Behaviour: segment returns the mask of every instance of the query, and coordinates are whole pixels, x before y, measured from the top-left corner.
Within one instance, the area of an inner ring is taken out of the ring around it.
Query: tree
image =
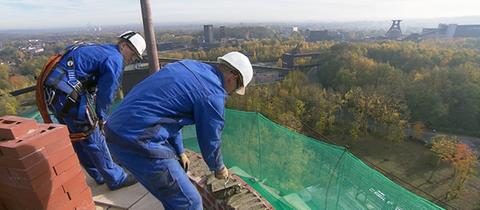
[[[365,136],[370,132],[372,134],[379,134],[388,140],[395,141],[400,141],[404,139],[404,130],[406,126],[407,118],[401,114],[402,109],[400,104],[386,97],[375,92],[367,92],[360,88],[355,88],[347,92],[344,97],[347,102],[346,104],[346,109],[353,117],[353,121],[351,122],[350,131],[352,138],[356,139],[360,136]]]
[[[455,174],[454,179],[446,196],[447,199],[452,199],[456,198],[461,191],[464,190],[464,184],[468,179],[472,177],[475,172],[476,167],[478,163],[475,152],[471,150],[469,146],[465,144],[456,144],[455,151],[455,156],[451,159],[451,163],[452,163],[455,170]]]
[[[431,139],[431,143],[432,145],[431,150],[435,153],[436,153],[440,160],[445,161],[449,161],[453,159],[455,155],[456,146],[458,142],[458,140],[459,139],[450,137],[443,135],[437,135]]]
[[[20,73],[19,74],[31,77],[32,79],[36,76],[41,72],[41,70],[47,61],[48,59],[48,57],[44,56],[40,56],[32,59],[30,59],[24,62],[18,66],[18,69],[16,73]]]
[[[14,96],[9,96],[7,92],[0,90],[0,95],[4,95],[2,96],[0,96],[0,116],[7,115],[13,115],[17,114],[17,108],[19,105],[17,101]]]
[[[474,174],[478,161],[475,152],[471,150],[469,146],[463,143],[459,143],[457,138],[441,135],[432,138],[432,146],[431,150],[436,153],[440,160],[450,163],[454,169],[453,180],[448,191],[445,196],[448,200],[456,198],[460,192],[464,189],[464,183]]]
[[[413,138],[420,140],[423,138],[424,130],[425,132],[425,127],[424,123],[420,121],[416,121],[415,123],[414,121],[412,128]]]
[[[11,86],[8,81],[9,77],[9,66],[5,64],[1,65],[0,63],[0,90],[7,90],[11,89]]]
[[[296,131],[301,131],[302,129],[302,124],[300,121],[292,112],[289,111],[285,113],[279,115],[278,119],[279,123],[283,125]]]

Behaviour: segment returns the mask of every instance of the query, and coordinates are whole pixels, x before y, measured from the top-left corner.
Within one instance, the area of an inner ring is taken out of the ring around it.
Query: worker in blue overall
[[[219,64],[213,65],[191,60],[184,60],[169,64],[164,67],[135,86],[124,99],[114,112],[109,117],[105,126],[105,133],[108,145],[118,162],[128,169],[140,183],[144,185],[154,196],[160,200],[166,209],[202,209],[201,197],[185,173],[188,169],[189,161],[184,152],[181,130],[183,126],[195,124],[198,142],[203,157],[210,170],[220,179],[228,179],[228,171],[224,164],[220,150],[221,136],[224,125],[224,107],[227,96],[234,92],[243,95],[246,87],[252,79],[253,75],[252,65],[246,56],[238,52],[232,52],[218,58]]]
[[[146,43],[142,36],[136,32],[128,31],[118,37],[118,44],[104,44],[82,43],[68,47],[51,70],[43,83],[46,105],[58,122],[67,126],[71,134],[72,144],[80,162],[90,176],[99,184],[106,183],[110,190],[114,190],[137,183],[133,176],[125,172],[120,166],[113,162],[102,131],[107,115],[108,108],[112,103],[119,88],[122,73],[124,66],[139,60],[146,47]]]

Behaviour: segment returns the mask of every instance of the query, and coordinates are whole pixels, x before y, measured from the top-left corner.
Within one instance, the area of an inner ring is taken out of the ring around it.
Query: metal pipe
[[[17,90],[12,91],[7,94],[11,96],[16,96],[24,94],[29,92],[33,92],[35,89],[35,85],[28,87]],[[6,94],[0,94],[0,97],[4,96]]]
[[[159,70],[159,63],[157,51],[156,41],[154,29],[152,20],[151,11],[151,7],[150,0],[140,0],[141,6],[143,23],[146,41],[149,67],[149,73],[152,74]]]

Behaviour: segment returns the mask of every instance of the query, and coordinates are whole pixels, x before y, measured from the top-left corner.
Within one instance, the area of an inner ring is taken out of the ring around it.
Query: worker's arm
[[[210,95],[195,103],[194,112],[194,117],[196,128],[198,142],[202,155],[210,170],[217,171],[224,167],[223,159],[220,152],[221,140],[221,135],[224,125],[224,111],[225,99],[224,95]]]
[[[183,142],[182,133],[180,129],[179,131],[175,136],[171,136],[173,137],[167,139],[169,143],[169,144],[173,146],[177,155],[184,153],[184,149]]]
[[[110,57],[105,60],[103,64],[99,70],[99,77],[97,85],[96,105],[96,109],[97,115],[101,121],[106,120],[107,111],[108,113],[108,108],[111,104],[115,98],[117,91],[119,87],[120,80],[123,64],[121,60],[115,59]]]

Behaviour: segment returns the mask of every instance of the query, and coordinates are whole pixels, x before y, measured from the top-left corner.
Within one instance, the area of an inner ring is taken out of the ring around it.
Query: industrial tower
[[[402,37],[402,32],[400,26],[400,24],[401,20],[391,20],[393,21],[392,25],[388,31],[387,32],[385,36],[388,39],[394,39],[394,40],[398,39]]]

